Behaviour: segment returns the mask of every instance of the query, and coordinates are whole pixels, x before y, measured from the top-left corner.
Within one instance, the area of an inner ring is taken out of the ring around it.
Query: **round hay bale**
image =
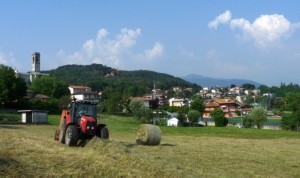
[[[137,132],[136,139],[136,143],[142,145],[159,145],[161,140],[161,131],[159,127],[155,125],[147,124],[142,124],[138,127]]]

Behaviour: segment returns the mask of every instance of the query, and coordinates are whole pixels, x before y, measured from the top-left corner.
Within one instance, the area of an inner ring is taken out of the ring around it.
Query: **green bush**
[[[253,128],[255,124],[253,120],[250,115],[247,115],[242,118],[242,123],[245,128]]]
[[[216,128],[217,127],[226,127],[228,123],[228,119],[225,116],[224,112],[220,109],[219,108],[214,110],[210,113],[211,115],[213,120],[214,120]]]

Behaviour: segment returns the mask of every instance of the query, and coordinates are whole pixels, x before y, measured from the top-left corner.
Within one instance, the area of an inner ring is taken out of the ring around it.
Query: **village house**
[[[168,105],[167,94],[166,92],[162,91],[160,90],[162,89],[155,89],[155,87],[152,91],[152,93],[144,96],[146,98],[154,99],[158,99],[158,103],[160,106],[164,106]]]
[[[188,99],[178,98],[172,98],[170,99],[169,100],[169,106],[178,106],[176,107],[188,106],[190,102]]]
[[[92,92],[91,88],[86,86],[70,86],[67,88],[69,88],[71,95],[71,99],[82,100],[86,100],[99,101],[99,98],[97,93],[96,92]]]
[[[234,117],[238,116],[236,111],[241,111],[240,105],[235,100],[228,98],[223,99],[219,98],[213,98],[213,99],[206,103],[205,110],[203,117],[211,117],[210,112],[217,108],[219,108],[225,113],[225,117]]]

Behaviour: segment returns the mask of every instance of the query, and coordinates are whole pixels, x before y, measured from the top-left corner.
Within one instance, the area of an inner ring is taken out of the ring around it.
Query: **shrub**
[[[255,124],[253,120],[250,115],[247,115],[243,117],[242,120],[243,127],[248,128],[253,128]]]
[[[189,120],[193,125],[194,127],[195,125],[195,123],[197,123],[201,115],[201,113],[199,111],[195,110],[190,110],[187,115]]]
[[[214,110],[210,113],[211,115],[213,120],[214,120],[216,128],[217,127],[226,127],[228,123],[228,119],[225,116],[224,112],[220,109],[219,108]]]

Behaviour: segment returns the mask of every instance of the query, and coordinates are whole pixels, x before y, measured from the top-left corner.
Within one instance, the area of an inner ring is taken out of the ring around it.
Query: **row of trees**
[[[38,77],[32,82],[30,86],[27,86],[25,80],[19,76],[11,67],[0,64],[0,108],[2,107],[14,109],[37,109],[48,110],[52,113],[56,113],[60,112],[62,106],[69,102],[70,94],[68,87],[66,83],[52,76],[48,77]],[[29,89],[35,94],[43,94],[51,97],[51,99],[47,101],[41,101],[30,98],[30,96],[27,96],[27,90]]]
[[[22,78],[18,77],[13,69],[9,67],[2,64],[0,64],[0,106],[15,107],[26,94],[26,91],[27,87],[25,82]]]
[[[281,110],[282,112],[282,120],[281,125],[283,129],[290,130],[295,130],[299,131],[300,123],[300,92],[294,92],[292,93],[288,93],[285,98],[285,103],[282,108]]]

